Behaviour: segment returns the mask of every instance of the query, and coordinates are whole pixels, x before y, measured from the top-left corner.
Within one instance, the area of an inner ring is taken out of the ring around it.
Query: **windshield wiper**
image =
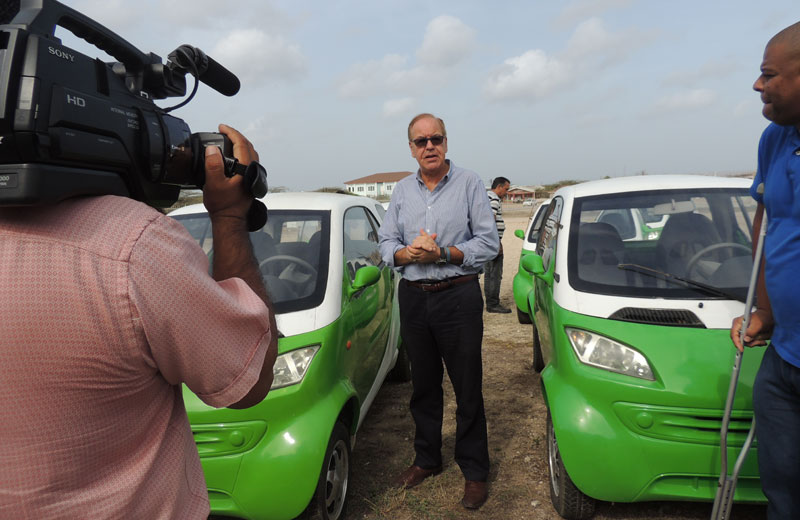
[[[683,285],[704,291],[709,294],[715,296],[743,302],[746,301],[741,296],[721,289],[716,287],[692,280],[676,275],[648,267],[636,264],[618,264],[618,268],[624,270],[631,271],[652,276],[670,282]]]

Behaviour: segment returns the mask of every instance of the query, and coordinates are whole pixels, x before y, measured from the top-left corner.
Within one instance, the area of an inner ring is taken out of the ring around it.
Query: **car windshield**
[[[753,216],[757,205],[746,188],[716,189],[666,190],[586,197],[575,199],[570,228],[568,264],[570,283],[578,290],[597,293],[639,297],[744,299],[752,266],[751,242]]]
[[[278,314],[314,308],[323,301],[327,281],[330,233],[330,212],[305,210],[269,210],[267,223],[263,228],[250,234],[254,252],[269,295]],[[174,218],[183,224],[207,254],[212,266],[214,254],[210,221],[206,213],[176,215]]]

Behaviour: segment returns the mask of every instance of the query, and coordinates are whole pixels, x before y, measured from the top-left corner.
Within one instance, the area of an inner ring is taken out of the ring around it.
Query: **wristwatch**
[[[449,248],[441,247],[440,248],[440,256],[435,262],[436,265],[446,265],[448,262],[449,252]]]

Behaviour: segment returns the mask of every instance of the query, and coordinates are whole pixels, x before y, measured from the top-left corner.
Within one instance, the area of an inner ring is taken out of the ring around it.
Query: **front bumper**
[[[541,375],[545,398],[551,414],[561,456],[570,478],[584,494],[600,500],[626,502],[650,500],[714,500],[720,473],[720,428],[734,354],[727,330],[689,329],[617,322],[562,312],[562,320],[553,330],[553,357]],[[636,348],[644,354],[656,374],[656,381],[647,381],[579,363],[563,330],[564,326],[582,328],[603,334]],[[763,353],[754,349],[743,364],[728,437],[729,469],[738,455],[752,421],[752,383]],[[754,445],[742,467],[735,495],[737,501],[765,503],[758,476],[757,451]]]

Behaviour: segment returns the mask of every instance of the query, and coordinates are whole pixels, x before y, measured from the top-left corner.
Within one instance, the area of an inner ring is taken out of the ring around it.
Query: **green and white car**
[[[589,182],[559,189],[554,195],[540,229],[536,252],[522,259],[523,267],[534,276],[534,287],[528,294],[529,312],[533,322],[534,369],[541,372],[541,384],[548,411],[546,431],[552,503],[563,518],[590,518],[597,500],[619,502],[658,500],[710,501],[715,497],[720,469],[720,429],[735,353],[728,331],[734,317],[742,315],[752,262],[752,219],[756,205],[749,194],[750,180],[695,176],[640,176]],[[743,360],[728,439],[730,459],[737,456],[752,422],[752,385],[764,349],[748,349]],[[634,211],[665,223],[657,235],[625,240],[614,226],[602,220],[602,215]],[[764,502],[757,470],[757,449],[753,447],[741,471],[734,499],[745,502]]]
[[[533,278],[530,273],[524,270],[522,266],[522,261],[527,255],[535,253],[539,230],[545,214],[551,199],[546,199],[538,205],[533,215],[529,220],[526,230],[516,229],[514,235],[524,241],[523,242],[518,270],[513,279],[512,289],[517,313],[518,321],[523,324],[531,324],[528,311],[527,296],[533,286]],[[527,198],[526,202],[532,200]]]
[[[205,474],[213,514],[229,517],[278,520],[294,518],[306,511],[321,519],[342,519],[348,490],[351,449],[358,429],[389,371],[402,381],[410,379],[410,367],[399,341],[399,316],[396,291],[397,280],[391,269],[382,262],[376,237],[384,210],[378,202],[364,197],[318,193],[278,193],[261,198],[268,208],[268,222],[250,237],[275,310],[280,334],[272,388],[263,402],[247,410],[212,409],[184,387],[186,407]],[[194,205],[171,213],[195,237],[213,261],[210,222],[202,205]]]

